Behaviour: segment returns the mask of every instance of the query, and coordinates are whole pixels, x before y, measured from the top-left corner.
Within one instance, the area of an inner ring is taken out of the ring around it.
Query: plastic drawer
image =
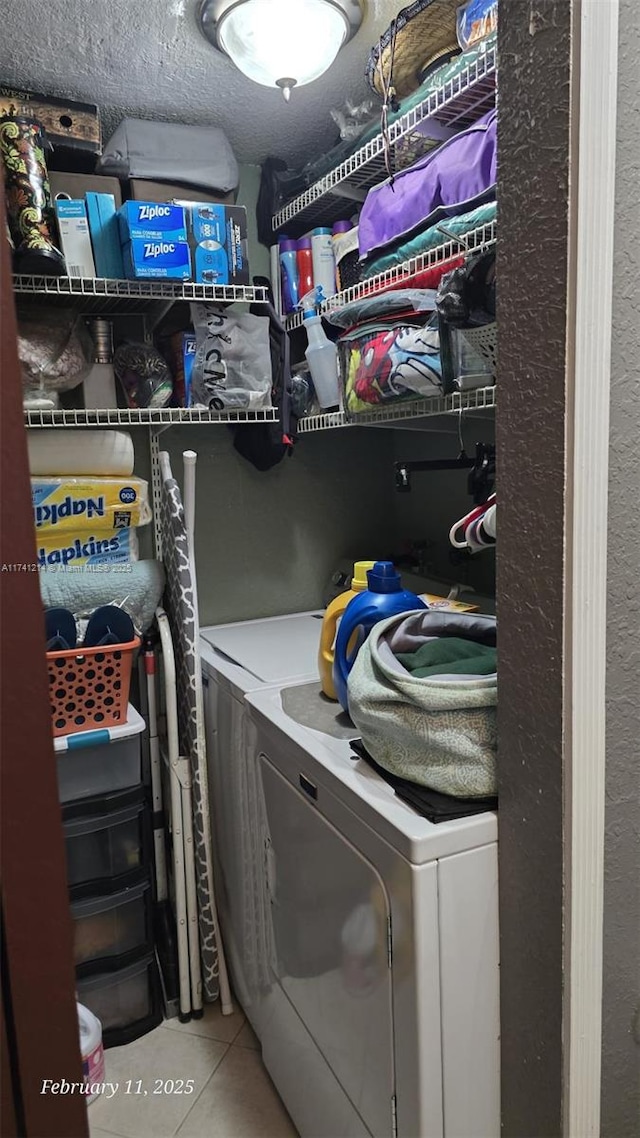
[[[106,890],[111,892],[113,880],[147,866],[150,857],[149,840],[149,822],[144,789],[140,787],[95,797],[65,806],[63,812],[67,865],[67,879],[73,900],[89,893],[96,894]]]
[[[150,882],[148,876],[141,880],[136,874],[136,883],[109,893],[72,902],[71,909],[74,925],[74,952],[77,976],[123,967],[153,945],[152,932],[152,916]]]
[[[96,1015],[101,1022],[103,1031],[103,1043],[105,1047],[121,1046],[138,1038],[154,1028],[162,1021],[160,980],[154,953],[148,953],[138,961],[120,970],[78,979],[76,985],[79,1001]]]
[[[129,705],[127,722],[121,726],[77,733],[56,738],[54,742],[57,759],[58,784],[60,802],[64,804],[68,802],[133,787],[141,783],[141,754],[140,737],[145,728],[145,721],[133,707]]]

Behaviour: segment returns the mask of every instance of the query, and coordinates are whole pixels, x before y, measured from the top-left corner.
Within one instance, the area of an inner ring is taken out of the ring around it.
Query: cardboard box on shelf
[[[9,86],[0,86],[0,116],[13,115],[26,115],[37,120],[44,129],[54,148],[85,151],[89,154],[100,155],[102,149],[100,119],[97,105],[83,103],[64,98],[58,98]]]
[[[118,215],[121,239],[124,244],[135,239],[168,243],[187,242],[187,232],[184,207],[168,203],[138,202],[128,201],[119,208]]]
[[[109,194],[113,195],[117,209],[122,203],[122,196],[120,183],[117,178],[97,175],[62,171],[50,171],[50,182],[52,194],[54,198],[59,194],[64,194],[73,199],[83,198],[89,192]]]
[[[189,246],[186,242],[148,239],[142,238],[133,238],[123,246],[122,250],[125,273],[128,279],[166,279],[186,281],[191,280],[191,262]]]
[[[135,178],[130,178],[129,183],[129,198],[133,200],[147,201],[159,203],[176,201],[181,204],[188,201],[203,202],[211,202],[231,205],[235,203],[236,197],[236,192],[232,191],[225,195],[215,195],[212,191],[195,189],[182,184]]]
[[[247,215],[245,207],[190,202],[185,205],[189,238],[193,254],[195,282],[217,285],[244,285],[250,283],[247,232]]]
[[[55,200],[55,206],[62,248],[67,268],[67,276],[77,278],[95,278],[95,268],[85,204],[84,200],[62,199]]]
[[[89,191],[86,195],[86,207],[95,263],[96,275],[100,278],[123,280],[124,270],[115,200],[113,195]]]

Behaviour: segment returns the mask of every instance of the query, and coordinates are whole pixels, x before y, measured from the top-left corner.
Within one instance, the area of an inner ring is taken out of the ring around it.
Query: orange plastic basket
[[[135,637],[132,641],[118,645],[63,651],[47,652],[47,659],[53,734],[56,737],[91,729],[112,727],[126,722],[133,657],[140,645],[140,639]]]

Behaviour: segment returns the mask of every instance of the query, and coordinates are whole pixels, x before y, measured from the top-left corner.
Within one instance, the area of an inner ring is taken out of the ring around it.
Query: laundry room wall
[[[475,504],[467,489],[468,471],[418,472],[411,476],[411,492],[396,492],[394,508],[396,547],[422,547],[424,560],[421,570],[425,576],[435,576],[449,582],[465,585],[479,593],[491,596],[495,595],[495,554],[491,549],[475,555],[453,549],[449,541],[449,532],[453,523],[471,510]],[[460,451],[457,416],[448,416],[433,421],[433,428],[430,432],[396,429],[393,433],[394,461],[445,458],[456,458]],[[477,415],[462,417],[462,435],[466,452],[473,457],[476,442],[494,443],[495,431],[492,413],[487,413],[487,417]]]
[[[601,1138],[631,1138],[638,1133],[640,1114],[640,809],[638,794],[638,740],[640,736],[640,685],[638,571],[640,564],[640,530],[631,520],[637,511],[640,459],[640,388],[638,384],[638,327],[640,323],[640,239],[638,234],[637,189],[640,179],[638,59],[640,55],[640,11],[635,0],[620,0],[616,194],[610,424],[608,556],[605,865]]]
[[[258,472],[234,451],[232,432],[223,426],[173,428],[161,437],[161,447],[169,452],[174,476],[182,484],[182,452],[189,449],[197,451],[196,552],[201,624],[207,624],[274,615],[319,607],[332,570],[341,560],[389,555],[395,538],[392,432],[352,429],[300,436],[294,455],[267,473]],[[149,477],[148,443],[143,432],[135,432],[137,474]],[[140,555],[152,556],[150,526]]]

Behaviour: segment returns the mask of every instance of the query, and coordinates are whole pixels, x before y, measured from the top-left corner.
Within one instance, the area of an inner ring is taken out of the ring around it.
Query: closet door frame
[[[42,1093],[43,1080],[79,1082],[83,1079],[75,998],[72,925],[66,882],[66,864],[51,726],[42,607],[36,565],[36,552],[15,318],[8,243],[0,236],[0,464],[2,480],[0,606],[0,665],[2,684],[2,713],[0,717],[2,961],[2,1112],[0,1132],[8,1138],[16,1133],[25,1138],[85,1138],[88,1133],[86,1101],[81,1094]],[[0,217],[4,218],[4,193],[0,179]]]
[[[597,1138],[600,1132],[606,653],[606,557],[618,37],[618,0],[542,0],[533,4],[504,0],[500,9],[499,187],[500,231],[498,258],[499,397],[497,415],[498,485],[510,489],[501,497],[497,584],[500,636],[499,711],[502,1081],[503,1136]]]

